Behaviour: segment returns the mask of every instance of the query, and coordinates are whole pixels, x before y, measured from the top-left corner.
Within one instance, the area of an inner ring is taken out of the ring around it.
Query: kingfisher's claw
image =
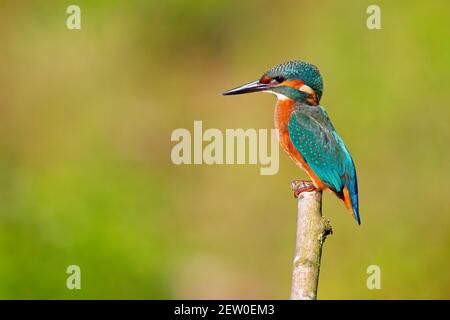
[[[294,197],[297,198],[298,198],[301,193],[305,192],[309,192],[313,191],[317,189],[315,185],[314,185],[312,181],[298,180],[293,180],[291,184],[292,189],[294,192]]]

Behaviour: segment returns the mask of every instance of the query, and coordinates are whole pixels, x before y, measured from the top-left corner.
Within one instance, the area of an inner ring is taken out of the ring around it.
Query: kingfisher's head
[[[231,95],[248,93],[253,92],[267,92],[275,94],[281,100],[289,99],[313,105],[318,105],[322,96],[323,88],[322,78],[317,67],[309,63],[301,61],[290,61],[276,66],[263,74],[259,80],[252,82],[230,90],[223,93],[225,95]]]

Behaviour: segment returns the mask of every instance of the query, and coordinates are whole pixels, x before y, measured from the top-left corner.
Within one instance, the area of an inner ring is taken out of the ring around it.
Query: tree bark
[[[298,215],[296,241],[296,248],[293,268],[291,294],[290,300],[316,300],[320,268],[322,249],[326,236],[332,233],[332,229],[329,220],[322,217],[322,191],[313,191],[311,192],[305,192],[301,193],[298,199]]]

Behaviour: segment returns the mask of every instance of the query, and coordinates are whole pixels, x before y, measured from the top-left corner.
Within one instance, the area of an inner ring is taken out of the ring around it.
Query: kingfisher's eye
[[[280,76],[277,76],[272,79],[278,83],[281,83],[285,81],[286,79],[284,77]]]

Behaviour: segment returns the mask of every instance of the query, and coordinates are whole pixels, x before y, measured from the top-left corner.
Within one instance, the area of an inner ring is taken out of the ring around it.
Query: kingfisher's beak
[[[249,93],[254,92],[258,92],[270,89],[272,87],[268,84],[261,83],[259,80],[246,84],[238,87],[224,92],[223,95],[233,95]]]

